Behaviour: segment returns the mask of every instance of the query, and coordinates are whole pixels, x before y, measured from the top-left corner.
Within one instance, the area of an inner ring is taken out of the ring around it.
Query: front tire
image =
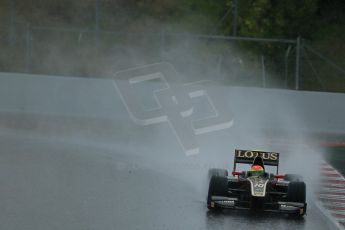
[[[212,176],[209,185],[209,187],[207,199],[207,205],[208,209],[213,210],[217,208],[213,205],[211,200],[212,196],[227,196],[228,192],[228,181],[227,177],[219,176]]]
[[[306,202],[306,186],[304,182],[300,181],[293,181],[295,182],[290,182],[288,187],[287,200],[289,202],[296,202],[305,204]],[[296,217],[301,217],[305,215],[306,213],[306,205],[303,209],[303,211],[298,213],[299,214],[293,214],[289,216]]]

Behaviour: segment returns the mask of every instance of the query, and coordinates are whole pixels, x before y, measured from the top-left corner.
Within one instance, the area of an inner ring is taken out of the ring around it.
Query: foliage
[[[2,42],[7,39],[4,35],[8,29],[10,18],[10,2],[15,2],[16,24],[24,24],[29,23],[35,26],[51,26],[74,27],[88,29],[96,28],[96,4],[99,3],[99,28],[104,30],[138,32],[148,31],[155,32],[183,32],[228,35],[233,34],[233,9],[235,0],[81,0],[27,0],[23,1],[11,0],[0,0],[0,38]],[[237,31],[239,36],[270,38],[284,38],[295,39],[299,36],[303,37],[311,44],[323,53],[332,58],[341,65],[345,67],[345,47],[344,42],[345,26],[345,0],[238,0],[238,24]],[[249,58],[263,55],[271,62],[266,64],[275,67],[278,72],[281,68],[281,58],[287,47],[273,45],[269,43],[264,43],[259,45],[252,43],[237,43],[238,47],[242,48],[242,52]],[[0,67],[6,66],[7,71],[12,69],[8,66],[13,65],[14,72],[23,58],[22,51],[18,50],[21,46],[15,46],[13,51],[3,42],[0,47],[10,53],[19,55],[11,62],[7,61],[7,56],[0,58]],[[212,46],[200,48],[200,53],[203,48],[212,55],[212,49],[226,50],[230,45],[226,44],[216,48]],[[335,80],[328,85],[335,85],[339,88],[339,84]],[[18,25],[16,28],[17,38],[21,33]],[[308,75],[310,70],[305,67],[302,72]],[[22,39],[22,48],[25,47],[25,34]],[[73,37],[83,38],[81,33]],[[306,83],[312,88],[312,83]]]

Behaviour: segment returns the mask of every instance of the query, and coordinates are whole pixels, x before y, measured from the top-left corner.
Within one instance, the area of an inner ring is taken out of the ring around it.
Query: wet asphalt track
[[[205,188],[203,180],[204,174],[197,170],[181,170],[177,174],[170,169],[156,168],[153,160],[154,153],[145,157],[134,154],[117,149],[106,148],[61,141],[30,137],[24,134],[18,135],[1,134],[0,143],[1,148],[0,167],[0,229],[9,230],[98,230],[119,229],[130,230],[139,229],[156,230],[195,229],[285,229],[334,229],[333,225],[322,215],[310,199],[308,214],[303,220],[294,220],[281,215],[254,215],[244,212],[233,212],[209,213],[205,205]]]

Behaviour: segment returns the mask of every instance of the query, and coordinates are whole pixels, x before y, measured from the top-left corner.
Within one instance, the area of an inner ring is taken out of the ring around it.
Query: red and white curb
[[[325,162],[323,162],[321,166],[321,184],[320,189],[317,195],[319,199],[319,203],[321,204],[319,208],[326,212],[328,217],[332,219],[340,229],[345,229],[345,180],[344,176],[335,169],[332,166]]]

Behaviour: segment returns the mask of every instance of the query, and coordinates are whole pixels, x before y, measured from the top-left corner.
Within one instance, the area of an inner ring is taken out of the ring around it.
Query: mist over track
[[[70,78],[45,78],[30,76],[23,81],[13,77],[2,77],[0,104],[0,145],[2,149],[0,157],[1,209],[0,222],[3,229],[81,229],[229,229],[236,226],[237,229],[334,229],[334,225],[326,218],[314,204],[314,194],[319,175],[314,174],[320,166],[322,151],[302,144],[308,137],[304,131],[309,129],[330,131],[342,128],[341,118],[345,112],[343,108],[336,105],[336,100],[343,101],[343,95],[273,90],[264,90],[252,88],[233,88],[214,85],[206,86],[205,90],[216,105],[222,105],[234,121],[232,127],[194,136],[200,154],[187,156],[167,122],[143,126],[137,125],[129,116],[115,88],[110,84],[110,80],[86,80]],[[258,148],[281,152],[281,173],[292,172],[303,173],[308,187],[308,215],[302,220],[292,220],[283,215],[263,215],[237,211],[233,212],[211,213],[206,209],[207,171],[209,167],[222,167],[232,170],[234,148]],[[213,112],[203,100],[194,102],[195,120]],[[332,98],[332,103],[321,103]],[[326,118],[335,118],[327,122],[322,120]],[[318,97],[318,103],[310,103]],[[326,111],[322,115],[314,111]],[[320,110],[320,103],[325,110]]]

